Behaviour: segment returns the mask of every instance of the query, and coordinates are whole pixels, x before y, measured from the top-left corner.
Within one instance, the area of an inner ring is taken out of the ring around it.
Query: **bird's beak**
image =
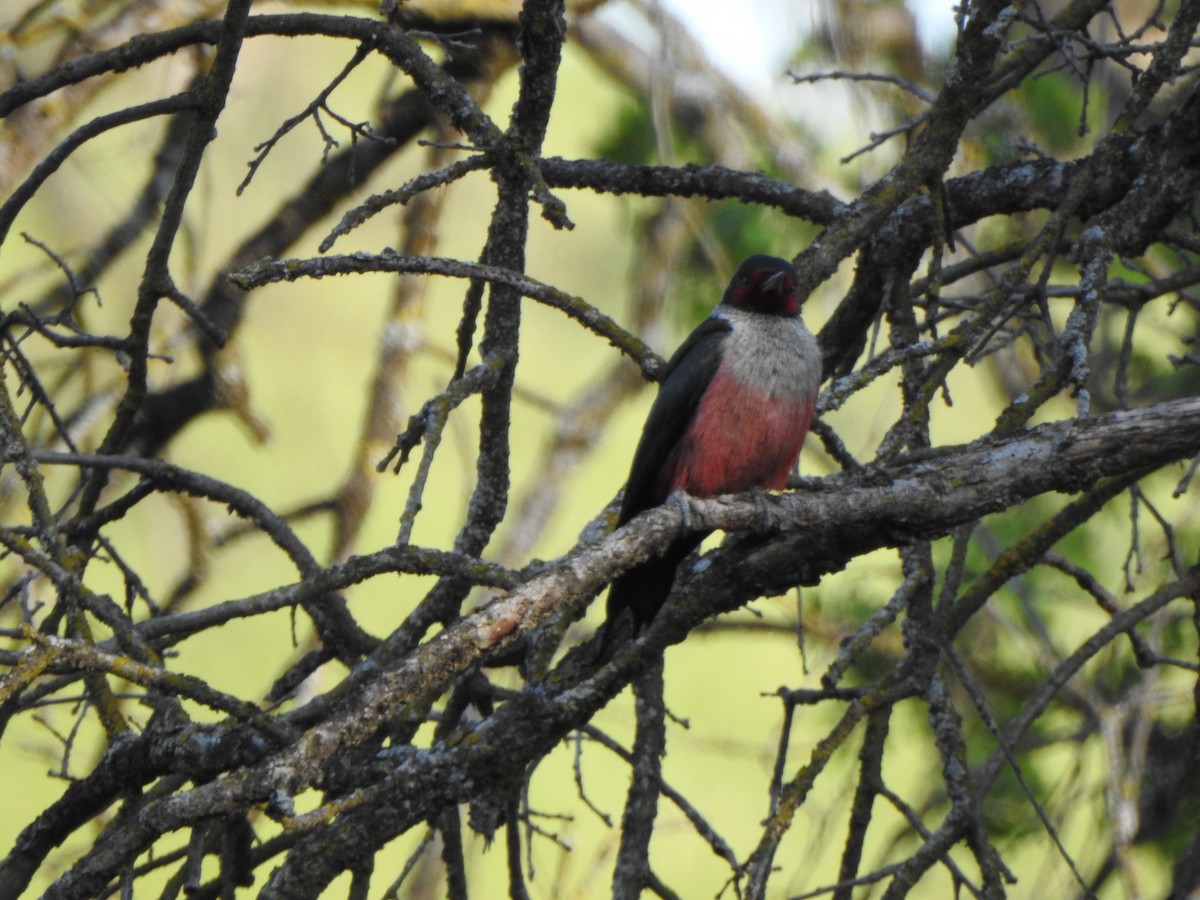
[[[766,279],[760,286],[760,291],[767,292],[782,293],[785,286],[785,272],[780,271],[773,274]]]

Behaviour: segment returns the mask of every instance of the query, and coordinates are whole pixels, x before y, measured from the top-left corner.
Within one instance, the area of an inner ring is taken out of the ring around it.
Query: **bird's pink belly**
[[[797,396],[771,398],[762,391],[745,386],[720,371],[703,398],[691,427],[668,459],[664,472],[664,495],[680,488],[695,497],[742,491],[753,487],[782,488],[797,459],[809,427],[814,407],[814,398]]]

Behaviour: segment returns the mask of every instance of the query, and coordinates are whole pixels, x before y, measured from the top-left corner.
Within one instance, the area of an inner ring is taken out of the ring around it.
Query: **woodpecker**
[[[797,460],[812,418],[822,374],[822,358],[818,344],[801,319],[795,272],[789,261],[765,255],[752,255],[740,265],[712,314],[693,331],[670,359],[634,455],[618,520],[618,527],[680,490],[698,498],[756,488],[782,489]],[[668,596],[679,564],[701,543],[706,534],[689,534],[673,542],[661,556],[646,561],[616,579],[609,591],[604,647],[612,644],[619,620],[631,617],[634,634],[651,621]]]

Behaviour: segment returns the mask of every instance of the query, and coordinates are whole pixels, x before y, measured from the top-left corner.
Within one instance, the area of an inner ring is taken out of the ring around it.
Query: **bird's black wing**
[[[621,526],[641,512],[665,501],[660,481],[662,468],[692,422],[701,399],[720,365],[722,346],[731,327],[727,321],[719,317],[709,317],[693,331],[668,362],[657,397],[649,413],[633,461],[618,521]],[[678,566],[703,540],[704,534],[688,534],[676,540],[659,556],[641,563],[614,580],[609,592],[606,623],[598,659],[609,659],[620,641],[637,632],[652,619],[669,594]]]
[[[694,329],[668,362],[656,399],[649,413],[634,456],[617,525],[624,524],[636,515],[663,502],[657,482],[664,464],[671,452],[683,437],[694,416],[700,400],[719,367],[722,346],[732,326],[724,319],[712,315]]]

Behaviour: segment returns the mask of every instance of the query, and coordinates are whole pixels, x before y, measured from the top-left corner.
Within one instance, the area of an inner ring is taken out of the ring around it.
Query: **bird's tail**
[[[602,630],[602,636],[597,663],[607,662],[621,645],[635,638],[656,615],[669,596],[680,563],[700,545],[706,535],[693,533],[674,541],[662,555],[646,561],[615,579],[610,588],[607,604],[607,617]]]

